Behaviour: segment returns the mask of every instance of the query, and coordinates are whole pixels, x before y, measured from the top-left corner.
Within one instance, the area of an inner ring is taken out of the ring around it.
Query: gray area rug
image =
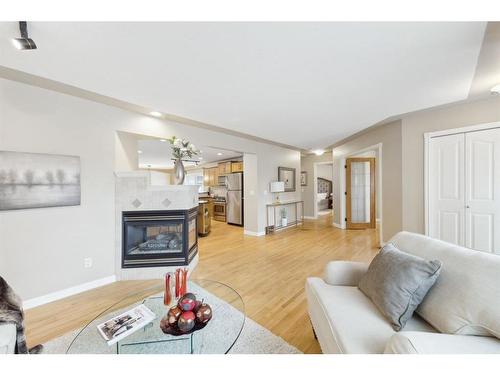
[[[211,331],[206,328],[195,333],[194,340],[195,353],[220,353],[224,351],[224,345],[227,345],[227,338],[239,331],[240,324],[244,321],[243,330],[228,354],[297,354],[302,352],[254,321],[245,316],[238,310],[226,302],[197,286],[191,291],[198,295],[203,295],[206,302],[210,304],[214,312],[214,316],[209,324],[213,324]],[[132,308],[132,306],[104,315],[95,322],[91,323],[80,335],[74,343],[73,341],[80,331],[79,329],[44,344],[44,354],[65,354],[72,343],[70,354],[88,353],[105,354],[111,354],[116,353],[116,345],[108,347],[97,331],[96,325]],[[180,354],[189,352],[189,340],[181,340],[177,342],[158,343],[142,345],[121,346],[120,352],[127,353],[127,347],[134,350],[130,353],[149,354]],[[158,326],[151,326],[152,331],[158,338],[165,337]],[[140,335],[139,331],[126,338],[121,342],[132,341]],[[158,311],[157,316],[164,312]],[[213,327],[220,327],[215,331]],[[161,296],[156,297],[161,301]]]

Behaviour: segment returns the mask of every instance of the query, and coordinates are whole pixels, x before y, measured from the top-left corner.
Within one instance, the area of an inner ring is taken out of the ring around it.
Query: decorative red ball
[[[168,323],[170,326],[174,326],[177,324],[178,320],[182,313],[182,310],[177,306],[173,306],[175,307],[170,308],[167,314],[167,317]]]
[[[178,306],[184,311],[192,311],[195,306],[195,304],[196,300],[189,295],[184,295],[179,301]]]
[[[196,319],[199,323],[206,324],[212,317],[212,311],[211,306],[205,303],[202,303],[199,307],[196,313]]]
[[[195,314],[191,311],[184,311],[181,315],[178,320],[178,326],[179,330],[183,332],[187,332],[194,328],[195,322]]]

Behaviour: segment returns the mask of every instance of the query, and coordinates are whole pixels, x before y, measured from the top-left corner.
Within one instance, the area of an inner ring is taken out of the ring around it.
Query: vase
[[[182,185],[184,181],[185,177],[185,171],[183,163],[181,159],[176,159],[174,162],[174,184],[178,185]]]

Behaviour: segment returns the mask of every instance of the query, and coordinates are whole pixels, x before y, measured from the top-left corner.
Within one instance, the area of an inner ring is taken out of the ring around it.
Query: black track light
[[[27,28],[27,22],[25,21],[21,21],[19,22],[19,26],[21,37],[22,38],[14,38],[13,37],[12,42],[15,47],[20,50],[30,50],[37,49],[37,47],[34,41],[30,38],[29,39]]]

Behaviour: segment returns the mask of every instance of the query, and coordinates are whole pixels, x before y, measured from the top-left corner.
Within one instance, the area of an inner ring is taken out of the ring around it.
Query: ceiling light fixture
[[[496,85],[490,89],[491,94],[498,95],[496,94],[500,94],[500,84],[498,84]]]
[[[140,150],[137,151],[138,154],[142,154],[144,152]]]
[[[319,156],[323,155],[325,151],[321,149],[317,149],[319,150],[315,150],[313,151],[315,155],[316,154],[318,156]]]
[[[160,139],[160,142],[165,142],[168,140],[164,139]]]
[[[217,153],[218,156],[222,156],[223,154],[220,152]]]
[[[151,116],[158,117],[162,117],[162,113],[161,113],[157,111],[151,111],[150,114]]]
[[[37,49],[37,47],[34,41],[30,38],[29,39],[27,28],[27,22],[25,21],[20,21],[19,26],[21,38],[13,38],[12,41],[13,45],[19,50],[30,50]]]
[[[202,160],[203,160],[203,157],[200,157],[197,159]]]

